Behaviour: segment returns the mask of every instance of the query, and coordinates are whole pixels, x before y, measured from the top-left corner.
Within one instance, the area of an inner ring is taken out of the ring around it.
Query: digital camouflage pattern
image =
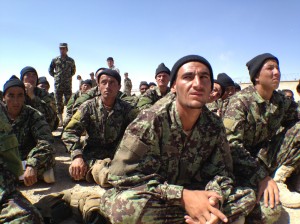
[[[127,96],[131,96],[132,84],[131,79],[127,78],[125,78],[124,81],[124,92]]]
[[[146,109],[150,107],[155,104],[158,100],[162,98],[170,92],[170,88],[167,89],[167,91],[165,95],[162,95],[158,87],[154,87],[154,89],[148,89],[140,98],[137,104],[137,108],[141,110]]]
[[[107,157],[112,158],[127,126],[136,116],[135,110],[127,103],[117,98],[112,111],[108,112],[103,105],[100,97],[96,97],[93,99],[88,101],[81,105],[77,112],[73,116],[71,120],[66,127],[62,136],[62,139],[71,155],[72,160],[76,155],[82,154],[84,159],[87,161],[98,159],[103,159]],[[83,149],[80,143],[80,136],[86,131],[87,133],[86,144]]]
[[[253,209],[255,202],[254,190],[248,189],[238,189],[233,187],[232,172],[232,162],[224,127],[220,118],[210,112],[205,106],[190,135],[185,135],[176,107],[175,95],[169,93],[168,97],[164,97],[149,109],[143,110],[133,122],[127,128],[109,169],[108,181],[114,188],[107,191],[101,199],[100,207],[101,213],[112,223],[183,223],[185,212],[181,204],[182,192],[183,188],[194,190],[212,190],[223,196],[221,207],[230,220],[236,219],[240,216],[246,216]]]
[[[35,87],[34,91],[34,95],[35,95],[34,99],[30,99],[26,94],[25,100],[25,104],[30,106],[42,113],[45,117],[45,118],[49,125],[52,131],[57,129],[58,125],[58,119],[56,110],[56,106],[55,99],[52,95],[48,93],[43,89],[36,87]]]
[[[206,105],[210,111],[216,114],[217,115],[222,118],[223,117],[229,102],[229,98],[227,98],[224,100],[223,101],[220,97],[218,100],[211,103],[206,104]]]
[[[71,58],[67,56],[66,58],[62,58],[60,55],[52,60],[49,69],[49,73],[53,78],[54,76],[55,96],[56,100],[57,112],[62,115],[64,106],[63,103],[62,98],[64,95],[65,101],[66,104],[69,100],[72,94],[72,77],[76,72],[76,70],[75,61]]]
[[[64,120],[66,126],[68,123],[71,119],[73,115],[73,107],[76,101],[82,94],[80,90],[79,90],[74,94],[72,94],[71,98],[70,98],[66,107],[66,116]]]
[[[12,132],[12,128],[8,120],[5,107],[1,102],[0,105],[0,171],[0,223],[20,223],[24,224],[39,223],[44,223],[39,213],[21,193],[17,189],[17,180],[18,176],[22,174],[22,167],[21,162],[18,151],[18,144],[17,139]]]
[[[54,166],[55,161],[54,158],[54,153],[53,146],[54,140],[50,128],[48,124],[41,113],[30,106],[24,105],[22,109],[21,113],[16,120],[12,121],[12,125],[13,131],[17,138],[19,143],[19,149],[21,160],[26,160],[27,164],[37,169],[38,173],[38,176],[40,176],[47,170]]]
[[[231,97],[225,113],[223,121],[226,129],[227,138],[230,146],[234,167],[234,173],[238,185],[245,186],[249,186],[257,190],[258,183],[264,178],[271,175],[279,166],[283,165],[292,166],[296,168],[299,166],[300,152],[299,154],[300,144],[300,125],[297,121],[297,105],[292,101],[275,91],[270,101],[264,100],[258,93],[253,86],[249,86]],[[252,216],[258,218],[257,214],[261,213],[264,219],[268,215],[279,218],[280,213],[280,209],[274,210],[257,206]],[[260,220],[255,223],[263,223]]]

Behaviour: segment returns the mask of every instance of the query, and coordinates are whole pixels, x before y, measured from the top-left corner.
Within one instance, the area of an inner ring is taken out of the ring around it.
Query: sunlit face
[[[220,85],[218,83],[214,83],[212,93],[211,91],[210,98],[210,102],[216,101],[217,100],[221,97],[222,93],[222,89]]]
[[[20,87],[14,86],[15,87],[11,87],[7,90],[6,91],[4,96],[4,100],[7,106],[8,112],[11,117],[17,117],[20,113],[25,101],[25,93],[24,89]]]
[[[255,85],[259,85],[263,87],[263,89],[270,90],[275,90],[278,88],[280,81],[281,75],[279,67],[276,60],[267,60],[262,67],[259,74],[255,79],[256,82]]]
[[[158,74],[155,79],[156,79],[156,80],[158,87],[167,87],[170,80],[170,75],[168,73],[162,72]]]
[[[176,80],[173,86],[174,90],[176,93],[176,101],[180,104],[182,108],[191,109],[200,109],[208,102],[211,91],[211,83],[210,72],[207,66],[199,62],[189,62],[180,67],[178,71]]]
[[[92,88],[89,84],[82,84],[81,87],[81,91],[82,93],[86,93],[88,90]]]
[[[44,83],[42,83],[38,84],[37,88],[38,87],[45,90],[46,92],[50,92],[49,91],[50,86],[48,84]]]
[[[222,96],[222,100],[224,100],[231,96],[235,94],[236,91],[235,86],[230,86],[226,87],[223,95]]]
[[[115,78],[104,74],[100,76],[98,85],[100,90],[102,99],[105,100],[114,100],[117,96],[119,89],[120,91],[121,86]]]
[[[30,83],[32,86],[36,87],[37,83],[37,78],[38,80],[37,74],[34,72],[27,72],[23,77],[23,83]]]
[[[59,48],[60,50],[60,54],[63,56],[67,55],[68,49],[65,47],[61,47]]]
[[[114,63],[114,61],[112,60],[107,60],[107,64],[109,68],[113,67]]]
[[[143,94],[150,88],[146,85],[141,85],[140,88],[140,93]]]

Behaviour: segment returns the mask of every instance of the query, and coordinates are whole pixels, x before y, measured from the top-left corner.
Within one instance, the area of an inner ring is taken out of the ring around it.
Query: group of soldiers
[[[78,212],[83,223],[233,223],[274,223],[281,215],[282,205],[293,208],[300,208],[300,181],[299,177],[300,163],[300,105],[282,92],[276,91],[280,82],[279,60],[274,55],[267,53],[256,56],[247,63],[252,85],[242,90],[227,74],[221,73],[214,79],[212,67],[206,59],[198,55],[189,55],[179,59],[171,70],[163,63],[159,64],[155,72],[156,86],[150,88],[148,82],[141,82],[139,96],[121,92],[121,77],[110,56],[107,60],[109,68],[100,67],[90,79],[81,83],[79,92],[71,97],[70,81],[76,70],[74,60],[67,56],[67,44],[60,44],[61,55],[52,61],[48,72],[55,78],[55,97],[48,93],[49,85],[43,76],[39,78],[36,70],[31,67],[22,68],[20,79],[13,75],[5,84],[3,90],[3,101],[1,105],[0,200],[0,223],[58,223],[66,217],[67,211]],[[68,105],[61,138],[72,160],[69,168],[70,180],[94,182],[107,190],[102,196],[97,192],[75,192],[67,190],[46,196],[34,206],[20,194],[17,186],[22,180],[27,187],[33,185],[38,181],[55,182],[54,170],[55,166],[52,131],[62,122],[63,96]],[[300,95],[300,82],[296,90]],[[93,88],[92,79],[97,83]]]

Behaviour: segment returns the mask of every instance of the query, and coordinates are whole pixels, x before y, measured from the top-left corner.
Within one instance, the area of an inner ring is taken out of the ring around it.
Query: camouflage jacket
[[[16,120],[12,121],[11,120],[13,131],[17,138],[19,143],[19,148],[20,156],[22,160],[27,160],[27,164],[38,169],[42,168],[46,166],[52,162],[54,153],[53,148],[54,140],[49,126],[40,112],[29,106],[24,105],[21,113]]]
[[[86,160],[101,159],[108,157],[112,158],[126,128],[131,121],[136,117],[136,113],[129,104],[117,98],[114,106],[111,112],[108,112],[103,105],[100,97],[97,97],[82,104],[78,110],[73,116],[71,120],[66,127],[62,137],[62,139],[71,155],[72,160],[76,156],[82,154]],[[85,146],[83,149],[80,144],[80,137],[85,130],[88,135]]]
[[[130,92],[132,88],[132,83],[130,79],[129,78],[125,78],[124,81],[124,92],[126,93],[128,90]]]
[[[162,95],[158,87],[154,87],[154,89],[148,89],[140,98],[137,104],[137,108],[141,110],[148,108],[155,104],[158,100],[162,98],[170,92],[170,88],[168,88],[166,94],[164,95]]]
[[[76,70],[75,61],[71,58],[67,56],[67,57],[63,59],[61,56],[55,57],[57,58],[52,59],[51,63],[49,67],[49,73],[53,78],[54,76],[55,83],[68,82],[72,81],[72,77],[76,72]]]
[[[173,97],[164,97],[151,108],[141,111],[137,118],[129,125],[119,146],[109,169],[108,182],[118,189],[128,189],[136,187],[148,193],[167,200],[180,200],[182,196],[182,192],[183,188],[194,190],[212,190],[223,196],[224,201],[232,190],[232,161],[223,125],[221,119],[204,107],[201,115],[198,119],[192,131],[189,135],[185,134],[176,106],[176,102]]]
[[[253,186],[257,186],[258,182],[270,174],[269,173],[268,169],[261,160],[256,157],[261,148],[266,148],[268,143],[281,127],[284,127],[297,120],[296,104],[282,95],[275,91],[269,102],[263,99],[258,93],[253,86],[249,86],[231,97],[225,113],[223,121],[226,129],[227,138],[229,142],[235,169],[235,176],[239,179],[250,180],[250,182]]]
[[[58,119],[56,109],[55,99],[52,95],[48,93],[43,89],[36,87],[35,87],[34,91],[35,97],[32,101],[26,94],[26,99],[25,103],[30,106],[42,113],[45,117],[45,118],[49,125],[52,131],[57,129],[58,123]]]
[[[66,109],[66,116],[64,120],[65,124],[67,124],[71,119],[73,115],[73,107],[76,101],[82,94],[80,90],[78,90],[74,95],[73,93],[67,104]]]
[[[224,100],[223,101],[220,97],[219,99],[211,103],[206,104],[206,105],[210,111],[214,113],[222,118],[223,117],[229,102],[229,98],[228,98]]]

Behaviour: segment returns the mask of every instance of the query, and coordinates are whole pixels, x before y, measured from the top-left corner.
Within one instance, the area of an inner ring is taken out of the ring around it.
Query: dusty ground
[[[48,194],[72,188],[76,191],[84,189],[89,190],[96,191],[102,193],[105,191],[98,186],[93,184],[89,184],[85,182],[76,183],[71,180],[68,173],[68,169],[70,162],[70,158],[68,153],[66,153],[65,149],[60,139],[56,138],[55,146],[56,152],[56,167],[55,169],[56,183],[51,185],[43,183],[39,183],[30,188],[24,187],[21,188],[22,193],[33,203],[37,202],[39,199]],[[300,224],[300,209],[291,209],[285,208],[285,209],[280,219],[276,224]],[[71,218],[68,219],[61,224],[72,224],[76,222]],[[54,135],[58,135],[58,132],[55,132]]]

